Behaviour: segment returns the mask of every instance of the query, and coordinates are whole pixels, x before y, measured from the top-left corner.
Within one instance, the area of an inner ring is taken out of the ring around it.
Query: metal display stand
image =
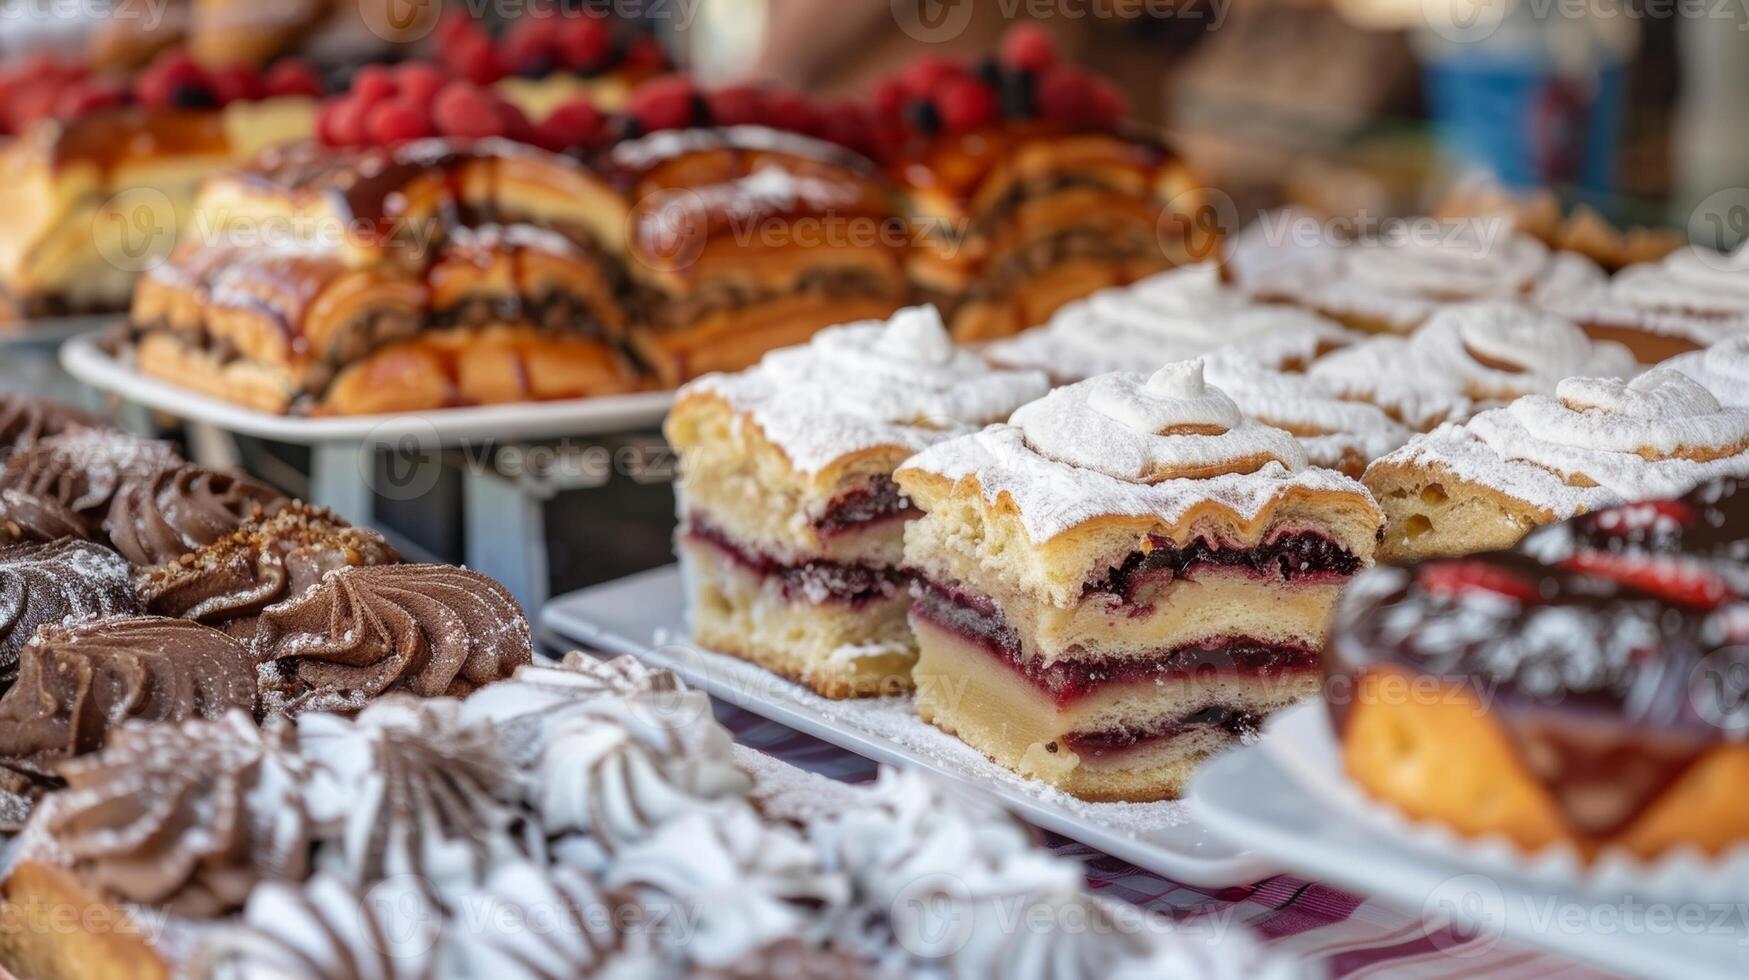
[[[596,437],[658,426],[672,400],[671,392],[658,392],[565,401],[448,409],[411,414],[325,418],[288,417],[252,410],[140,374],[126,358],[109,355],[88,337],[75,337],[60,348],[60,361],[67,373],[85,384],[145,410],[169,414],[189,423],[197,453],[221,453],[223,437],[245,436],[310,448],[309,500],[353,523],[395,534],[377,519],[377,500],[418,500],[435,488],[444,460],[462,462],[461,520],[467,566],[501,581],[534,617],[549,594],[545,506],[559,491],[593,484],[591,476],[563,470],[506,474],[494,464],[507,452],[525,459],[534,452],[526,445],[541,440]]]

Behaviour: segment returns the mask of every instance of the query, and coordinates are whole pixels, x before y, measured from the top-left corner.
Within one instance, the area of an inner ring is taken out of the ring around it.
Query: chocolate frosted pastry
[[[113,547],[135,565],[154,566],[170,562],[237,530],[246,520],[277,511],[287,499],[270,486],[240,473],[217,472],[191,463],[172,463],[129,478],[114,496],[102,525]]]
[[[196,717],[215,719],[234,708],[253,714],[256,694],[255,670],[246,648],[223,633],[185,620],[123,616],[70,625],[44,625],[22,651],[16,680],[0,701],[0,764],[34,787],[54,786],[57,766],[66,759],[100,750],[107,734],[123,721],[174,722]],[[30,807],[5,806],[0,818],[0,829],[18,830]]]
[[[39,496],[22,490],[9,488],[0,490],[0,546],[26,542],[49,542],[64,538],[87,538],[90,533],[89,525],[77,514],[56,500]]]
[[[302,880],[307,873],[312,828],[302,799],[309,765],[297,754],[289,727],[258,728],[245,713],[236,710],[216,721],[189,721],[176,725],[127,725],[117,732],[103,751],[62,765],[68,789],[47,800],[42,822],[81,880],[125,902],[158,906],[180,917],[212,918],[242,907],[257,883],[266,880]]]
[[[356,711],[375,698],[393,690],[427,697],[464,695],[482,685],[506,678],[533,659],[529,624],[515,600],[499,583],[469,570],[442,564],[341,568],[326,575],[315,589],[262,611],[255,641],[257,658],[264,664],[264,683],[274,684],[265,696],[275,710]]]
[[[327,511],[293,502],[273,514],[245,521],[235,532],[142,576],[139,593],[150,611],[218,626],[240,637],[253,637],[258,614],[269,605],[299,596],[322,580],[326,572],[351,565],[371,565],[397,563],[400,557],[381,535],[365,529],[351,527]]]
[[[98,520],[124,482],[181,459],[168,442],[140,439],[117,431],[74,427],[58,435],[44,438],[12,454],[0,474],[0,489],[15,488],[55,500],[89,518]]]
[[[73,426],[81,426],[97,429],[103,428],[105,424],[94,416],[70,406],[21,394],[0,394],[0,460],[14,451],[27,449],[41,439],[58,434]]]
[[[78,540],[62,540],[48,544],[23,544],[0,548],[0,683],[8,684],[17,676],[20,652],[41,625],[82,621],[105,616],[133,614],[142,611],[128,580],[132,569],[120,556],[98,545]]]
[[[1330,652],[1326,689],[1347,773],[1364,791],[1415,818],[1440,823],[1468,836],[1504,836],[1529,851],[1568,844],[1588,859],[1616,850],[1649,860],[1686,847],[1715,855],[1749,840],[1749,685],[1749,483],[1725,481],[1706,485],[1682,499],[1620,505],[1542,530],[1513,551],[1366,572],[1343,599]]]

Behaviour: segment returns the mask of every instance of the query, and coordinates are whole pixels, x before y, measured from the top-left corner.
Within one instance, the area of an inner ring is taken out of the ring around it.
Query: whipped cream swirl
[[[1205,383],[1201,359],[1168,364],[1149,376],[1119,373],[1101,376],[1057,390],[1015,412],[1010,422],[1022,430],[1028,445],[1042,456],[1129,482],[1151,484],[1170,480],[1255,472],[1273,461],[1294,472],[1307,466],[1305,452],[1289,433],[1247,419],[1229,396]]]
[[[1513,303],[1493,302],[1458,305],[1441,310],[1413,335],[1408,346],[1411,363],[1403,366],[1435,385],[1452,378],[1472,400],[1505,400],[1552,389],[1555,384],[1568,377],[1631,377],[1638,369],[1632,353],[1622,344],[1592,341],[1579,327],[1564,319]]]
[[[1617,274],[1610,283],[1609,294],[1616,302],[1632,307],[1675,310],[1706,317],[1749,320],[1749,246],[1741,246],[1729,255],[1722,255],[1700,246],[1679,249],[1657,262],[1631,266]]]
[[[1749,334],[1722,341],[1704,350],[1681,355],[1666,362],[1663,366],[1680,372],[1698,381],[1710,391],[1726,406],[1749,408]]]
[[[219,928],[204,940],[191,974],[204,980],[281,980],[316,977],[326,980],[433,980],[440,976],[437,949],[442,937],[443,914],[428,895],[407,878],[389,879],[367,889],[333,874],[318,872],[305,883],[265,882],[250,894],[240,922]]]

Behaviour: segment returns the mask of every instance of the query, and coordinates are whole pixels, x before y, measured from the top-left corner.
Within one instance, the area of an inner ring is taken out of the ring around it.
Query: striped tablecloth
[[[1245,887],[1207,891],[1184,886],[1057,835],[1046,834],[1047,844],[1058,854],[1075,857],[1085,863],[1090,887],[1097,893],[1182,920],[1213,916],[1212,922],[1249,926],[1273,947],[1311,961],[1332,978],[1386,977],[1419,980],[1484,976],[1504,980],[1565,980],[1608,976],[1589,967],[1507,941],[1461,935],[1363,897],[1285,875]],[[719,703],[717,713],[739,742],[804,769],[850,783],[874,779],[876,763],[745,711]]]

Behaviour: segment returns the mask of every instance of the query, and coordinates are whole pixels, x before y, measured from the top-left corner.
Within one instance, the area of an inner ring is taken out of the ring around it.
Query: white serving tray
[[[1279,866],[1248,849],[1227,843],[1192,818],[1183,803],[1088,804],[1004,770],[954,738],[915,718],[908,697],[839,701],[828,700],[746,662],[701,649],[685,641],[683,592],[678,568],[669,566],[559,597],[546,605],[541,616],[543,628],[565,639],[614,654],[631,654],[649,664],[674,670],[685,681],[719,699],[874,760],[932,771],[994,796],[1026,820],[1181,883],[1202,889],[1250,884],[1278,872]]]
[[[88,385],[157,411],[238,434],[299,445],[370,442],[387,446],[407,437],[417,438],[423,447],[454,446],[489,440],[518,440],[600,435],[651,427],[660,423],[672,402],[672,392],[651,392],[580,399],[444,409],[405,414],[310,418],[265,413],[214,398],[141,373],[124,357],[110,356],[91,337],[75,337],[61,348],[61,363],[68,373]]]
[[[1260,742],[1214,759],[1194,776],[1187,797],[1192,814],[1230,840],[1241,841],[1298,873],[1379,898],[1435,924],[1456,923],[1473,939],[1445,950],[1455,964],[1489,951],[1501,937],[1530,944],[1596,964],[1612,973],[1659,977],[1720,978],[1749,976],[1749,903],[1678,903],[1621,894],[1601,894],[1534,880],[1527,875],[1427,851],[1347,812],[1305,788],[1282,766],[1297,754],[1272,742],[1292,735],[1304,712],[1323,712],[1322,703],[1295,707],[1271,719]],[[1694,927],[1681,927],[1682,916],[1693,916]]]

